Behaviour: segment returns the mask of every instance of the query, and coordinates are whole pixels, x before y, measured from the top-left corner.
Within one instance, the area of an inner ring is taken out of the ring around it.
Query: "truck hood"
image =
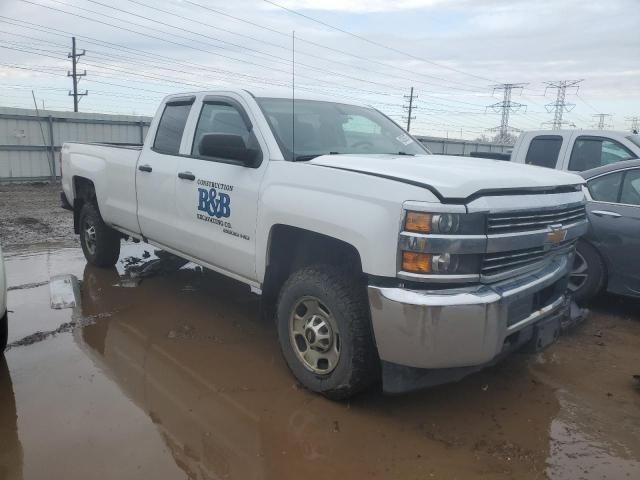
[[[479,192],[485,192],[511,190],[517,191],[550,189],[570,185],[578,185],[585,182],[582,178],[574,174],[541,167],[513,163],[505,161],[465,157],[437,155],[404,156],[394,155],[370,155],[347,154],[343,155],[325,155],[314,158],[309,164],[340,169],[387,178],[427,188],[442,199],[455,200],[465,199]]]

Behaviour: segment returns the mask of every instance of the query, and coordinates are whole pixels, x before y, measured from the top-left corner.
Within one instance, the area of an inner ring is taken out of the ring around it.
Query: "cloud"
[[[300,11],[307,10],[339,12],[364,13],[374,13],[429,8],[443,3],[447,0],[396,0],[392,1],[388,0],[282,0],[274,2],[279,5]]]
[[[557,1],[439,0],[364,1],[274,0],[390,48],[384,48],[322,26],[258,0],[223,1],[191,0],[95,0],[103,5],[87,0],[31,0],[42,7],[17,0],[0,0],[0,15],[19,21],[0,20],[0,47],[0,64],[12,64],[14,68],[0,65],[0,102],[30,105],[32,87],[52,105],[68,108],[71,99],[67,98],[70,36],[76,35],[79,47],[88,51],[79,64],[89,72],[81,85],[91,92],[82,102],[84,109],[152,113],[164,93],[234,86],[253,88],[291,84],[291,31],[296,29],[296,83],[302,90],[329,92],[346,102],[350,99],[373,103],[397,118],[402,115],[403,96],[413,85],[419,97],[416,126],[427,131],[461,126],[470,133],[495,125],[498,115],[484,115],[484,106],[497,102],[490,85],[501,82],[524,82],[529,84],[518,101],[530,105],[526,115],[514,115],[514,126],[531,129],[550,117],[542,107],[552,99],[544,96],[544,81],[584,77],[580,92],[593,108],[570,96],[577,106],[568,116],[581,126],[589,126],[594,109],[617,115],[613,120],[623,128],[624,117],[640,113],[640,45],[637,34],[640,16],[636,0],[609,0],[604,11],[602,5],[574,0]]]

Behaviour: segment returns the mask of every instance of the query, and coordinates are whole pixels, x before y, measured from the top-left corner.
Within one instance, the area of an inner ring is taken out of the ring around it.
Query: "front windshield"
[[[639,134],[635,134],[627,137],[626,138],[632,142],[639,147],[640,147],[640,136]]]
[[[375,109],[323,101],[303,100],[295,100],[295,123],[292,121],[292,99],[270,98],[256,98],[257,101],[266,117],[284,155],[287,160],[309,160],[317,156],[327,154],[396,154],[406,155],[429,154],[428,150],[418,142],[414,141],[407,133],[386,117]],[[295,137],[295,149],[292,145]]]

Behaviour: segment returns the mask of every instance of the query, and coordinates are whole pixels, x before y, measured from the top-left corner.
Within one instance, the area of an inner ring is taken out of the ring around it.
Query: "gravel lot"
[[[78,244],[77,236],[73,232],[73,218],[70,212],[61,208],[59,194],[61,187],[59,183],[42,184],[0,184],[0,241],[3,247],[24,247],[36,244],[55,243],[68,245]]]

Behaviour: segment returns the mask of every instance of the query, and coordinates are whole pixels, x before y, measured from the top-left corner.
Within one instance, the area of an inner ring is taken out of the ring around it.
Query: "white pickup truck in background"
[[[308,388],[334,398],[348,398],[382,378],[384,391],[399,392],[455,380],[478,369],[525,345],[540,349],[556,340],[568,302],[566,287],[576,241],[586,230],[583,181],[578,175],[501,161],[434,156],[390,119],[373,108],[319,100],[290,98],[233,90],[168,96],[160,105],[143,147],[66,143],[62,148],[63,200],[73,209],[75,226],[88,262],[108,268],[118,260],[121,238],[138,239],[247,284],[275,309],[275,324],[284,358],[297,379]]]
[[[621,161],[640,158],[640,135],[627,132],[596,130],[542,130],[523,132],[517,139],[510,157],[511,162],[579,172]]]

